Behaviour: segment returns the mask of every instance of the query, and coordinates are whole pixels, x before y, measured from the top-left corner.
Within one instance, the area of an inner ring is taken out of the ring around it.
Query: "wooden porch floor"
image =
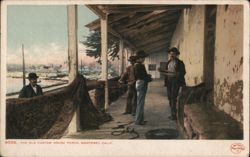
[[[69,134],[63,137],[65,139],[123,139],[128,139],[134,136],[134,134],[127,133],[117,136],[112,135],[111,132],[115,131],[124,130],[122,129],[112,129],[120,125],[131,123],[132,124],[127,125],[128,126],[136,131],[139,135],[139,139],[146,139],[145,133],[150,130],[163,128],[168,129],[177,129],[176,121],[173,121],[167,118],[170,114],[170,106],[169,106],[166,94],[166,89],[163,85],[163,80],[155,80],[149,84],[148,91],[146,97],[145,107],[145,111],[144,115],[147,122],[146,125],[134,125],[133,120],[134,122],[134,117],[131,115],[123,115],[125,108],[127,94],[125,94],[121,97],[115,102],[111,104],[109,112],[113,118],[113,120],[102,125],[96,130],[90,130],[78,132],[73,134]],[[179,139],[182,137],[179,135]]]

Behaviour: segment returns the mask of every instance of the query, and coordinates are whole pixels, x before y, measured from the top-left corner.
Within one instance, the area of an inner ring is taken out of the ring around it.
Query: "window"
[[[156,64],[149,64],[148,67],[149,71],[156,71]]]

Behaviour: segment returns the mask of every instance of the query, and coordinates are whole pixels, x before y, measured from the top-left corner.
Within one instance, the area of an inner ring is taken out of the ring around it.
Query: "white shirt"
[[[173,60],[171,60],[168,65],[168,71],[172,72],[176,72],[176,65],[177,63],[175,59]]]
[[[31,86],[36,94],[37,94],[37,89],[35,85],[33,88],[32,84]]]

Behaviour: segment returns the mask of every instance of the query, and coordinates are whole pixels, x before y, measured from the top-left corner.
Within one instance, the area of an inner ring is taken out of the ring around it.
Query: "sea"
[[[21,78],[17,78],[7,77],[6,82],[6,94],[15,93],[20,91],[23,87],[23,79]],[[60,80],[51,80],[39,79],[38,82],[39,82],[38,84],[42,87],[44,87],[57,84],[63,82]],[[26,85],[30,84],[29,83],[29,81],[27,78],[26,80]]]

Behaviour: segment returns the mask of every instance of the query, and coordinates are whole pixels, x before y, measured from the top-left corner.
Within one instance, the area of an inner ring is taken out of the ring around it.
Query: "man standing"
[[[137,63],[136,63],[134,68],[135,74],[136,83],[137,99],[137,106],[136,111],[135,124],[138,125],[143,125],[145,124],[144,117],[144,109],[145,97],[146,95],[148,82],[149,78],[144,64],[142,63],[145,61],[145,57],[149,56],[143,51],[138,51],[136,54],[137,59]]]
[[[176,112],[176,108],[177,98],[179,91],[180,87],[186,85],[184,76],[186,73],[185,66],[183,62],[178,57],[180,53],[178,49],[175,46],[168,51],[169,55],[169,60],[167,63],[166,70],[161,70],[159,69],[160,72],[165,75],[165,86],[167,86],[167,91],[168,99],[170,104],[171,110],[171,115],[169,118],[173,120],[175,120],[177,119]]]
[[[125,110],[126,111],[122,114],[131,114],[131,112],[133,116],[135,115],[136,107],[137,100],[135,99],[137,98],[136,93],[135,82],[134,69],[134,65],[136,61],[136,57],[134,56],[130,56],[128,60],[131,64],[126,69],[125,74],[124,72],[119,80],[120,83],[124,83],[126,79],[128,86],[128,91],[127,102]]]
[[[26,86],[24,86],[20,92],[19,97],[20,98],[30,98],[36,96],[43,95],[43,93],[42,89],[38,84],[37,86],[37,81],[38,75],[37,77],[36,73],[29,73],[28,79],[29,79],[30,84]]]

